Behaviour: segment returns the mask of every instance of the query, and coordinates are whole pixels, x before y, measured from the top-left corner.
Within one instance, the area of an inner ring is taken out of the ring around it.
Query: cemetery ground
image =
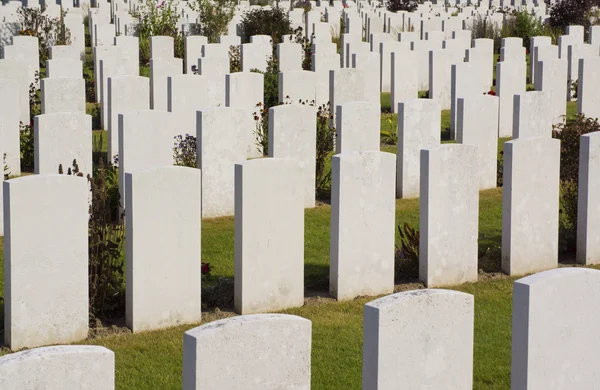
[[[299,315],[312,321],[313,336],[312,355],[312,389],[361,389],[363,305],[377,297],[360,297],[349,301],[337,302],[328,295],[329,261],[330,205],[320,204],[317,208],[305,210],[305,303],[303,307],[282,311],[285,313]],[[475,295],[474,389],[506,389],[510,387],[512,284],[518,278],[511,278],[500,273],[500,255],[502,215],[502,189],[498,188],[480,192],[479,237],[480,274],[478,283],[469,283],[449,288]],[[114,351],[116,359],[116,388],[121,389],[181,389],[183,333],[199,324],[189,324],[156,331],[131,334],[123,328],[122,318],[115,328],[107,328],[105,332],[91,331],[94,335],[80,344],[102,345]],[[212,283],[220,277],[232,278],[234,273],[234,217],[202,220],[202,260],[210,264],[212,271]],[[398,199],[396,203],[396,225],[407,223],[416,229],[419,225],[419,199]],[[232,308],[222,307],[218,309],[210,308],[203,312],[203,323],[233,315]],[[415,289],[424,287],[416,280],[397,281],[396,291]],[[106,133],[97,129],[94,133],[98,151],[106,151]],[[449,112],[443,112],[442,131],[449,120]],[[382,144],[382,150],[395,153],[395,146]],[[569,103],[568,116],[574,115],[574,105]],[[4,292],[3,275],[0,279],[0,297]],[[506,139],[500,139],[498,149],[500,154]],[[9,353],[7,348],[0,350],[0,354]]]

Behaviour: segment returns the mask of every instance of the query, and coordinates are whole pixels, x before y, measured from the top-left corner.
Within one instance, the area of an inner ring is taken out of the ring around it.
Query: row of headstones
[[[200,226],[206,199],[225,199],[235,204],[235,309],[242,314],[278,310],[303,305],[304,229],[304,209],[307,200],[306,177],[297,161],[270,153],[273,158],[244,161],[245,146],[238,135],[229,142],[224,134],[233,134],[242,112],[231,107],[199,111],[198,155],[201,169],[168,166],[172,163],[169,144],[173,129],[172,114],[155,111],[131,112],[120,115],[122,155],[120,169],[126,209],[127,323],[136,332],[200,319]],[[7,181],[4,185],[5,273],[12,283],[6,285],[6,343],[14,348],[80,340],[87,334],[87,242],[88,188],[85,179],[65,176],[37,175]],[[332,295],[340,300],[392,292],[394,284],[395,155],[376,151],[359,151],[336,154],[332,162],[331,258],[330,281]],[[420,151],[420,279],[430,286],[453,285],[477,280],[477,253],[479,189],[479,154],[477,146],[456,144],[427,147]],[[507,274],[516,275],[557,267],[558,244],[559,140],[547,138],[526,138],[506,142],[503,205],[502,268]],[[578,232],[578,261],[587,264],[600,262],[598,211],[592,204],[600,191],[598,183],[600,144],[598,132],[581,137]],[[289,105],[271,108],[272,121],[282,126],[280,137],[271,135],[273,151],[286,137],[304,149],[315,136],[315,108]],[[39,280],[54,281],[43,293],[26,288]],[[487,116],[490,108],[473,103],[473,110]],[[416,132],[429,115],[414,116]],[[177,265],[163,262],[166,257],[177,259]],[[468,115],[471,126],[481,122]],[[417,107],[426,101],[406,102]],[[57,230],[54,221],[60,219],[62,228]],[[220,212],[218,203],[208,212]],[[341,108],[360,108],[360,103]],[[155,290],[159,278],[162,289]],[[21,307],[14,302],[28,302]]]
[[[439,109],[435,104],[427,105],[423,102],[407,108],[400,103],[398,155],[402,158],[398,168],[398,197],[418,196],[418,153],[422,147],[439,145]],[[180,122],[173,135],[197,133],[196,112],[200,107],[220,106],[224,97],[211,99],[223,93],[218,89],[221,85],[203,77],[182,75],[168,78],[170,111],[179,115]],[[74,135],[79,133],[81,140],[76,136],[47,138],[51,143],[38,144],[39,150],[48,149],[36,168],[36,173],[55,173],[58,165],[77,158],[81,164],[82,172],[91,172],[89,132],[78,130],[91,127],[89,117],[82,115],[78,121],[56,119],[45,123],[61,128],[45,134],[72,134],[61,130],[70,130]],[[148,79],[140,76],[120,76],[107,79],[109,103],[106,112],[110,113],[109,132],[109,157],[118,153],[118,114],[134,110],[149,109]],[[238,124],[246,141],[247,156],[256,155],[252,112],[254,102],[262,100],[262,75],[254,73],[237,73],[225,76],[226,91],[225,102],[227,106],[243,109],[245,113]],[[493,126],[497,121],[488,121],[490,129],[476,133],[466,116],[478,114],[464,106],[458,107],[460,99],[457,99],[457,124],[459,141],[479,146],[481,189],[495,187],[495,137],[498,132]],[[535,137],[550,137],[551,123],[547,115],[537,115],[548,112],[548,100],[542,92],[530,92],[514,96],[516,117],[513,135],[518,138]],[[362,119],[370,124],[373,129],[378,129],[379,114],[366,95],[355,92],[369,85],[363,73],[355,70],[341,70],[331,72],[332,96],[336,110],[342,110],[339,106],[356,101],[366,102],[355,106],[363,106],[365,115]],[[83,81],[75,79],[51,79],[42,79],[42,111],[46,114],[64,112],[83,112]],[[350,110],[346,110],[346,117],[336,121],[340,139],[337,151],[378,150],[378,131],[368,132],[356,125],[352,125],[354,117]],[[412,126],[404,121],[416,112],[425,113],[431,120],[421,128],[426,130],[414,141],[410,141]],[[290,151],[284,157],[305,161],[308,166],[314,169],[312,148],[307,148],[302,155]],[[492,118],[499,116],[493,102],[495,98],[472,95],[470,101],[489,101],[488,110]],[[12,113],[15,131],[9,132],[5,121],[5,135],[16,133],[17,112],[13,101],[5,106],[7,117]],[[314,188],[314,172],[307,168],[307,192]],[[18,155],[18,138],[5,149],[10,152],[8,156]],[[78,140],[74,143],[61,143],[63,147],[55,145],[57,139],[64,138]],[[581,78],[586,91],[593,91],[594,85]],[[242,159],[244,155],[232,157],[228,164],[232,164]],[[42,116],[35,121],[34,127],[44,123],[44,118],[51,118]],[[344,97],[344,86],[349,84],[354,87]],[[281,81],[296,72],[280,73]],[[14,89],[14,84],[6,81],[4,90]],[[314,144],[314,139],[306,139],[307,145]],[[233,208],[232,204],[225,215],[231,215]],[[310,86],[310,78],[302,78],[304,82]],[[60,127],[61,121],[73,125]],[[307,202],[307,208],[314,204],[314,200]],[[282,87],[283,91],[289,83],[283,82]],[[80,145],[79,150],[73,146]]]
[[[505,4],[502,10],[499,4],[490,4],[498,1],[482,1],[476,6],[471,5],[467,6],[454,7],[450,4],[440,2],[436,5],[426,2],[419,4],[416,10],[412,12],[402,11],[390,12],[378,2],[367,3],[362,1],[357,3],[357,7],[348,7],[343,10],[345,20],[346,32],[356,33],[368,41],[370,34],[384,32],[396,34],[402,31],[413,31],[423,40],[427,33],[433,31],[445,31],[446,38],[450,38],[453,30],[472,29],[473,23],[478,18],[483,18],[488,24],[501,28],[506,19],[510,17],[511,11],[526,10],[530,15],[534,15],[540,22],[544,23],[549,18],[547,5],[541,1],[534,5],[532,1],[524,1],[522,5],[514,4]]]
[[[473,388],[473,360],[475,307],[473,295],[450,290],[427,289],[403,292],[383,297],[364,305],[362,389],[379,389],[396,388],[401,381],[406,388],[438,388],[469,389]],[[598,350],[600,343],[596,330],[600,308],[598,293],[600,271],[588,269],[562,269],[543,272],[516,281],[513,287],[511,377],[511,388],[593,388],[598,380]],[[256,314],[229,318],[208,323],[185,332],[183,342],[183,389],[257,389],[296,388],[309,389],[311,385],[311,356],[312,322],[302,317],[279,314]],[[49,390],[69,388],[114,389],[115,358],[113,351],[97,346],[55,346],[14,353],[0,358],[0,387],[9,389],[44,388]]]

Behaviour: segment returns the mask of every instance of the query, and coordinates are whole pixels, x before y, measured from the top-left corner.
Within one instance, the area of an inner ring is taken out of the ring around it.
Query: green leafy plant
[[[262,73],[264,76],[264,97],[263,101],[266,108],[268,111],[268,108],[275,106],[279,104],[278,95],[278,83],[279,77],[278,64],[275,56],[269,56],[267,59],[267,63],[266,72],[263,72],[257,69],[251,69],[251,72]]]
[[[504,152],[502,151],[501,151],[497,160],[497,187],[503,187],[503,156]]]
[[[600,6],[600,2],[597,0],[561,0],[553,1],[551,6],[548,0],[546,0],[547,4],[550,5],[549,19],[548,18],[549,25],[562,31],[565,31],[566,27],[573,25],[579,25],[584,26],[585,30],[588,30],[595,12],[594,7]]]
[[[415,11],[418,6],[419,2],[416,0],[386,0],[385,5],[386,9],[391,12],[402,11],[406,11],[411,12]]]
[[[175,144],[173,149],[174,157],[174,165],[181,166],[196,168],[197,158],[197,140],[195,136],[188,134],[186,134],[184,138],[182,135],[175,136]]]
[[[331,114],[330,103],[317,107],[316,149],[316,174],[315,181],[316,197],[322,199],[330,197],[331,187],[331,170],[326,170],[327,162],[330,162],[332,151],[334,147],[336,133],[334,127],[330,126],[333,115]]]
[[[6,162],[6,153],[3,154],[4,172],[4,180],[8,180],[10,176],[11,173],[9,168]]]
[[[38,37],[39,57],[40,65],[45,66],[46,62],[49,58],[49,51],[51,46],[56,45],[68,45],[71,43],[70,31],[64,26],[64,17],[66,13],[62,12],[59,18],[53,18],[46,14],[41,7],[19,7],[17,10],[21,25],[20,35],[33,36]]]
[[[400,241],[395,250],[395,276],[397,280],[402,278],[413,279],[418,278],[419,274],[419,244],[420,236],[419,231],[404,222],[404,225],[397,228]]]
[[[30,84],[29,89],[29,96],[30,116],[30,120],[32,123],[34,117],[41,114],[41,98],[40,91],[36,86],[39,85],[39,81],[40,77],[39,72],[35,71],[35,78],[34,82]]]
[[[90,103],[87,108],[87,112],[92,118],[92,129],[98,130],[101,129],[101,113],[100,104],[96,103]]]
[[[244,42],[249,42],[251,36],[258,35],[270,35],[274,45],[283,42],[282,36],[293,33],[289,18],[288,13],[279,7],[274,7],[270,9],[255,9],[248,12],[242,17],[241,24],[241,35]]]
[[[34,132],[32,126],[24,124],[21,121],[20,126],[20,152],[21,170],[25,172],[32,172],[34,168]]]
[[[573,119],[554,126],[553,129],[553,137],[561,140],[560,175],[561,184],[560,193],[560,215],[559,222],[561,251],[566,252],[574,252],[576,248],[577,210],[579,163],[579,155],[580,139],[581,135],[596,131],[600,131],[600,125],[597,119],[588,118],[582,115],[578,115]]]
[[[89,212],[88,229],[88,246],[89,266],[88,270],[90,318],[105,317],[110,317],[115,314],[123,314],[125,306],[124,270],[123,252],[124,236],[123,215],[119,215],[120,201],[116,168],[110,165],[104,165],[102,158],[92,176],[88,174],[87,178],[92,196]],[[66,175],[82,176],[76,160],[73,160],[71,167],[67,168]],[[65,174],[62,164],[58,164],[58,174]]]
[[[150,38],[153,36],[169,36],[175,39],[175,47],[183,47],[183,36],[179,33],[178,26],[179,14],[176,3],[172,0],[165,0],[158,4],[153,0],[145,0],[140,5],[139,11],[132,15],[138,19],[138,23],[136,26],[136,34],[139,38],[140,51],[140,65],[145,66],[149,64],[150,54]],[[181,56],[181,49],[174,54]]]
[[[101,159],[92,176],[88,175],[88,180],[92,197],[90,208],[89,229],[89,284],[90,314],[95,317],[102,316],[110,316],[114,313],[123,313],[125,302],[123,249],[124,241],[124,235],[123,214],[119,214],[120,200],[117,169],[111,165],[105,165]]]
[[[389,125],[389,130],[383,130],[380,132],[381,142],[385,144],[392,145],[396,145],[398,140],[398,136],[397,129],[395,129],[393,125],[392,114],[384,114],[385,122]]]
[[[253,114],[253,118],[255,123],[254,136],[255,134],[255,145],[257,146],[257,150],[264,156],[268,156],[268,114],[269,110],[265,105],[260,102],[255,105],[256,110]]]
[[[243,71],[242,70],[241,61],[241,55],[239,46],[230,46],[229,52],[230,68],[230,73],[234,73]]]
[[[220,35],[226,33],[229,22],[232,20],[237,2],[232,0],[193,0],[188,2],[189,8],[198,13],[198,22],[201,27],[201,34],[207,37],[210,43],[217,43]]]
[[[302,27],[299,27],[293,31],[293,37],[292,41],[295,43],[298,43],[302,45],[302,52],[303,56],[302,65],[302,69],[312,71],[312,46],[310,40],[305,37],[304,36]],[[341,38],[340,43],[341,45]]]

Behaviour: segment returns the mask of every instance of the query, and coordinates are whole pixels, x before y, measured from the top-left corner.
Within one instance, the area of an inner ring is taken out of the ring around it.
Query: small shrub
[[[560,193],[560,215],[559,222],[561,251],[566,252],[575,252],[576,242],[577,212],[578,179],[579,173],[579,155],[580,139],[581,135],[596,131],[600,131],[600,125],[597,119],[587,118],[582,115],[578,115],[574,119],[555,126],[553,128],[553,137],[561,140],[560,175],[561,184]]]
[[[478,13],[478,15],[474,17],[472,24],[472,35],[473,39],[478,39],[483,38],[490,39],[494,40],[494,51],[495,53],[499,52],[501,45],[500,29],[497,24],[492,22],[482,15]]]
[[[35,79],[34,83],[31,83],[29,87],[29,94],[30,116],[30,122],[32,123],[34,117],[41,114],[41,103],[40,90],[35,87],[39,84],[39,72],[35,71]]]
[[[483,252],[480,251],[478,258],[478,267],[481,271],[490,273],[495,272],[501,272],[501,258],[502,260],[501,251],[501,247],[490,247],[486,248]]]
[[[203,285],[201,295],[203,308],[207,309],[212,308],[234,308],[234,280],[231,278],[219,277],[214,284]]]
[[[266,109],[275,106],[279,104],[278,95],[278,82],[279,78],[278,73],[278,65],[275,56],[270,56],[267,60],[266,72],[263,72],[257,69],[251,69],[251,72],[263,73],[264,77],[264,97],[263,101]]]
[[[311,1],[309,0],[299,0],[295,2],[293,8],[303,8],[305,13],[311,11],[312,7]]]
[[[242,72],[240,49],[239,46],[230,46],[229,52],[230,68],[230,73]]]
[[[155,0],[145,0],[140,4],[139,11],[132,15],[138,19],[138,23],[136,26],[136,34],[139,38],[139,45],[140,65],[145,66],[149,64],[150,54],[150,38],[153,36],[168,36],[173,37],[175,41],[179,40],[183,40],[183,36],[179,32],[178,27],[179,14],[174,0],[167,0],[163,1],[158,5]],[[176,48],[179,42],[175,42]]]
[[[497,160],[497,187],[503,187],[503,157],[504,151],[501,151]]]
[[[217,43],[220,35],[222,35],[227,31],[228,23],[232,20],[237,2],[232,0],[193,0],[188,2],[188,6],[198,14],[198,22],[201,27],[201,34],[207,37],[210,43]]]
[[[335,137],[335,128],[330,125],[333,116],[330,109],[330,102],[317,108],[316,151],[316,177],[315,186],[317,198],[325,199],[330,197],[331,187],[331,170],[326,170],[327,161],[331,161],[331,155],[334,147]]]
[[[96,101],[96,83],[94,78],[88,74],[84,72],[85,88],[86,102],[91,103],[95,103]]]
[[[398,226],[398,231],[400,242],[396,247],[395,254],[395,276],[396,280],[404,278],[409,279],[414,279],[419,277],[419,231],[413,228],[406,223],[402,226]]]
[[[4,172],[4,180],[8,180],[11,174],[10,170],[6,162],[6,153],[3,154]]]
[[[183,166],[195,168],[197,167],[197,141],[196,137],[186,133],[185,137],[179,135],[175,137],[175,145],[173,149],[175,165],[179,166]]]
[[[283,35],[287,35],[293,33],[287,12],[280,8],[275,7],[270,9],[255,9],[248,12],[242,17],[241,24],[241,35],[244,42],[249,42],[251,36],[256,35],[270,35],[274,45],[282,42]]]
[[[553,2],[550,8],[548,21],[550,26],[565,31],[566,27],[573,25],[583,25],[587,31],[590,25],[593,14],[593,7],[600,5],[597,0],[558,0]]]
[[[302,69],[310,71],[312,70],[312,48],[310,40],[304,37],[302,27],[298,27],[293,33],[293,42],[298,43],[302,45],[302,52],[303,56],[302,65]],[[340,42],[341,45],[341,39]]]
[[[34,36],[38,38],[39,56],[40,65],[45,66],[46,62],[49,58],[49,51],[50,46],[59,45],[67,45],[71,44],[70,35],[70,31],[64,26],[64,18],[65,12],[61,13],[60,17],[56,18],[52,18],[48,14],[44,13],[41,7],[19,7],[17,10],[21,25],[20,35]]]
[[[256,110],[253,114],[253,118],[255,123],[254,136],[255,134],[255,145],[257,146],[257,150],[264,156],[268,156],[268,108],[260,102],[256,106]]]
[[[89,227],[89,301],[90,313],[91,317],[107,316],[124,312],[125,302],[123,246],[124,242],[124,236],[123,215],[119,215],[120,200],[117,169],[112,165],[105,165],[101,158],[92,176],[88,175],[88,180],[92,197],[90,208]]]
[[[21,170],[25,172],[29,172],[33,171],[34,167],[34,135],[33,126],[24,124],[21,121],[20,126],[20,152]]]
[[[416,0],[386,0],[385,5],[386,9],[391,12],[401,11],[405,11],[412,12],[416,10],[418,6],[419,2]]]
[[[397,129],[394,128],[391,114],[383,114],[386,122],[389,126],[389,130],[383,130],[380,132],[381,142],[385,144],[392,145],[396,145],[398,140],[398,136]]]
[[[92,118],[92,129],[97,130],[101,129],[101,113],[100,104],[96,103],[92,103],[88,105],[87,112]]]

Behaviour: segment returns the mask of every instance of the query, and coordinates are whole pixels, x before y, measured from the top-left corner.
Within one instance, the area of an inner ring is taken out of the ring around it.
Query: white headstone
[[[399,103],[398,112],[398,134],[396,180],[396,198],[407,198],[419,196],[420,186],[420,169],[421,163],[420,150],[439,145],[441,138],[441,110],[438,102],[428,99],[414,99]]]
[[[577,220],[577,262],[581,264],[596,264],[600,263],[600,207],[597,200],[600,195],[600,183],[597,179],[600,173],[600,132],[597,131],[589,134],[585,134],[580,137],[579,168]]]
[[[35,175],[4,181],[4,192],[5,276],[10,282],[5,285],[5,320],[4,341],[13,350],[52,344],[69,343],[85,339],[88,334],[88,196],[89,190],[86,178],[63,175]],[[43,289],[31,287],[44,285]]]
[[[505,143],[503,176],[502,239],[502,271],[510,275],[516,275],[530,273],[557,267],[558,259],[559,187],[560,140],[549,138],[533,138],[512,140]]]
[[[286,308],[303,306],[304,300],[304,210],[302,184],[302,173],[297,161],[289,159],[270,158],[246,161],[235,165],[235,268],[235,285],[234,302],[236,311],[242,314],[281,310]],[[262,190],[269,187],[269,191]]]
[[[339,300],[346,300],[365,295],[379,295],[393,292],[394,286],[395,185],[394,181],[396,158],[394,154],[375,151],[356,152],[337,153],[332,159],[331,231],[331,240],[330,293]]]
[[[300,317],[280,314],[261,314],[240,316],[212,322],[190,330],[184,334],[183,361],[183,390],[205,389],[239,389],[258,390],[267,388],[280,389],[310,389],[311,339],[311,321]]]
[[[600,271],[581,268],[563,268],[540,273],[517,280],[513,288],[512,340],[511,375],[511,388],[518,389],[530,388],[549,389],[571,388],[576,389],[595,388],[600,378],[597,368],[600,361],[596,352],[600,346],[600,339],[595,332],[600,310],[600,301],[598,297],[598,288],[600,281]]]
[[[244,122],[244,110],[235,108],[208,108],[197,112],[197,167],[202,170],[202,217],[206,218],[230,215],[234,214],[234,164],[245,161],[247,152],[246,131],[242,126]]]
[[[126,322],[133,332],[148,330],[201,321],[201,171],[195,168],[168,166],[125,172],[126,202],[126,237],[127,289]]]
[[[59,112],[34,116],[34,170],[36,174],[59,174],[59,165],[61,164],[65,175],[75,159],[80,171],[84,177],[93,172],[92,161],[92,120],[91,116],[81,112]]]
[[[478,147],[470,145],[457,145],[448,144],[421,150],[420,213],[419,278],[428,287],[454,285],[477,281],[478,269],[478,251],[479,181],[472,179],[479,177]]]
[[[114,389],[115,383],[115,361],[114,352],[100,346],[53,346],[33,349],[5,355],[0,360],[0,387],[6,389],[37,389],[58,390],[68,388],[91,389]]]
[[[315,206],[316,154],[316,107],[305,105],[281,105],[269,108],[268,153],[269,157],[294,159],[299,164],[302,174],[302,180],[304,207],[309,208]]]

